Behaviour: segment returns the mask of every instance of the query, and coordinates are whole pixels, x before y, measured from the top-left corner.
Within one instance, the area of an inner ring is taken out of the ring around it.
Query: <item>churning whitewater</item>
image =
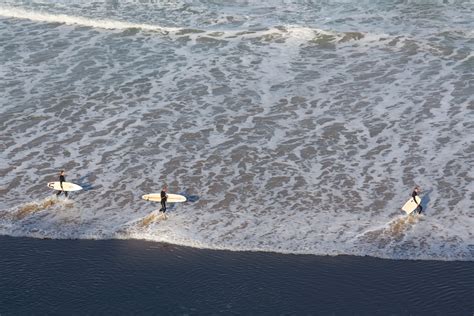
[[[138,238],[203,248],[326,255],[350,254],[399,259],[473,260],[474,140],[474,35],[474,1],[301,1],[249,1],[232,5],[213,1],[158,3],[151,1],[24,1],[0,0],[0,234],[44,238]],[[188,202],[171,206],[167,221],[149,217],[161,205],[140,199],[144,193],[158,192],[165,182],[171,192],[188,196]],[[67,180],[83,185],[87,190],[71,193],[69,199],[56,199],[45,183],[56,180],[59,169],[65,169]],[[407,217],[400,209],[416,184],[422,187],[423,215]]]

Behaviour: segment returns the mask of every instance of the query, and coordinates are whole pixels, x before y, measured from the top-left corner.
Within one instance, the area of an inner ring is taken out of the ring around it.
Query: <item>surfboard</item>
[[[168,198],[167,197],[167,202],[171,203],[178,202],[184,202],[186,201],[186,197],[178,194],[167,194]],[[149,201],[161,202],[161,194],[159,193],[152,193],[150,194],[146,194],[142,196],[142,199]]]
[[[57,182],[50,182],[47,184],[49,188],[60,191],[78,191],[83,189],[82,187],[76,184],[69,182],[63,182],[62,184],[63,188],[62,189],[59,181],[55,181]]]
[[[419,196],[415,196],[416,202],[416,204],[412,197],[400,208],[408,214],[412,213],[418,206],[418,205],[421,201],[421,199]]]

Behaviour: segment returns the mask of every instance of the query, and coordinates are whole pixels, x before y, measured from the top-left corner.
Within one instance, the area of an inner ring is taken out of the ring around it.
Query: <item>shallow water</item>
[[[473,217],[474,171],[473,22],[474,5],[473,1],[324,2],[251,1],[227,6],[211,1],[162,3],[126,1],[85,2],[79,1],[0,1],[0,126],[0,235],[58,238],[140,238],[211,249],[258,250],[289,253],[366,255],[397,259],[474,260]],[[177,205],[169,211],[169,220],[142,222],[158,206],[139,199],[142,194],[158,191],[165,181],[172,192],[197,197],[195,202]],[[66,169],[67,179],[84,185],[91,190],[71,195],[73,202],[49,204],[47,181],[55,180],[58,169]],[[407,220],[400,210],[416,183],[423,188],[425,215]],[[23,212],[31,203],[39,205],[34,211]]]

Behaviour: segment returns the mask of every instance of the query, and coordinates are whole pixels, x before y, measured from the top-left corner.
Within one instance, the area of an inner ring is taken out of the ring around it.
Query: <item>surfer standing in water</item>
[[[161,212],[166,217],[165,211],[166,213],[166,208],[167,194],[167,189],[168,189],[167,185],[164,185],[160,193],[161,197],[161,209],[158,211]]]
[[[417,202],[415,197],[420,195],[418,194],[421,193],[421,189],[417,186],[416,186],[413,191],[412,193],[412,197],[414,201],[414,202],[418,204],[417,210],[418,208],[418,214],[420,214],[422,213],[421,198],[420,196],[420,204],[417,203]],[[416,212],[416,209],[415,210]]]
[[[63,182],[66,182],[65,177],[65,171],[61,169],[59,177],[60,186],[62,190],[63,191],[58,191],[58,193],[56,195],[57,197],[62,193],[64,192],[65,196],[68,197],[68,192],[63,190]]]

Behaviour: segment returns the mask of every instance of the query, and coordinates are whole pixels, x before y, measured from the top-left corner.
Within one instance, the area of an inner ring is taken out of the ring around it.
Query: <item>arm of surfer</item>
[[[412,194],[413,201],[417,204],[418,204],[416,200],[417,193],[414,191]]]
[[[412,194],[413,201],[418,205],[420,204],[416,201],[416,196],[419,196],[419,194],[421,190],[418,186],[416,186],[413,191]],[[420,201],[421,203],[421,200]]]

